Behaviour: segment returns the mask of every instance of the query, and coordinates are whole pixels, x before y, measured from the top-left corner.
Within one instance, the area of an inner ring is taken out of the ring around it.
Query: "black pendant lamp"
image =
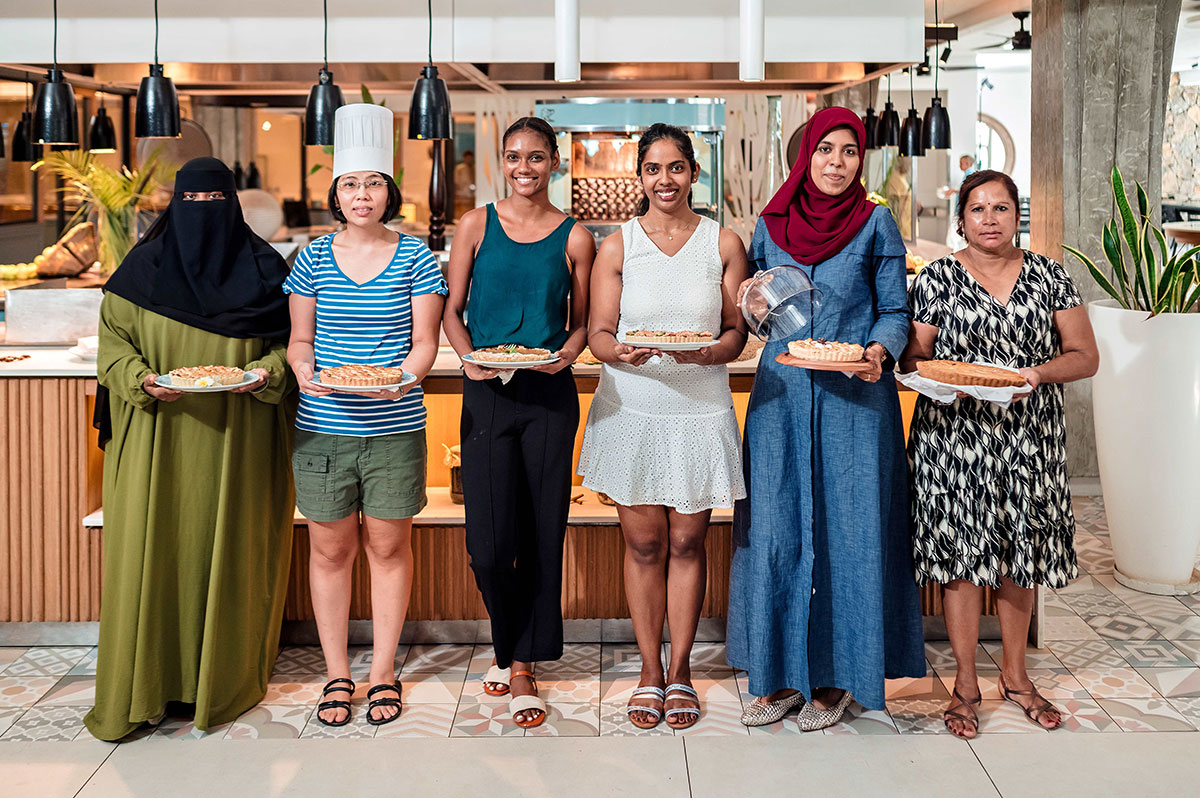
[[[873,107],[869,106],[863,119],[865,131],[865,140],[862,145],[864,150],[872,150],[877,148],[876,139],[878,120],[876,113]]]
[[[34,100],[34,111],[32,117],[31,141],[42,144],[73,145],[77,147],[79,143],[79,127],[73,88],[64,78],[57,66],[57,0],[54,0],[53,66],[47,74],[46,81],[38,85]]]
[[[930,107],[925,111],[922,129],[922,145],[927,150],[944,150],[950,148],[951,136],[949,115],[947,109],[943,107],[938,89],[938,77],[940,64],[945,58],[934,60],[933,68],[935,91]],[[935,31],[940,32],[940,19],[937,0],[935,0]]]
[[[102,96],[98,93],[97,97],[100,103],[95,115],[92,117],[89,128],[87,149],[94,153],[111,153],[116,152],[116,139],[114,125],[103,104]]]
[[[451,139],[451,110],[446,84],[438,75],[437,67],[432,63],[432,0],[428,0],[429,40],[427,66],[422,69],[421,77],[415,83],[410,109],[408,138],[419,140]]]
[[[877,126],[875,140],[875,147],[898,146],[900,142],[900,121],[898,113],[895,109],[891,99],[891,77],[890,72],[887,76],[888,84],[888,93],[884,111],[880,116]]]
[[[158,60],[158,37],[159,31],[158,8],[158,0],[154,0],[155,31],[154,48],[154,63],[149,65],[149,74],[141,80],[136,100],[135,135],[139,138],[178,138],[181,134],[181,120],[177,93],[173,82],[164,76],[162,66]]]
[[[914,67],[908,69],[910,80],[910,108],[908,112],[901,132],[900,147],[900,154],[911,157],[924,155],[924,149],[922,143],[922,121],[915,107],[915,94],[913,86],[913,79]]]
[[[36,160],[33,142],[31,137],[32,115],[29,109],[30,98],[29,93],[29,86],[27,82],[25,108],[13,132],[11,144],[11,161],[30,163]]]
[[[309,145],[332,145],[334,141],[334,123],[336,110],[344,104],[344,98],[341,90],[333,81],[333,75],[328,69],[327,41],[328,37],[328,23],[327,0],[323,0],[324,20],[324,53],[323,68],[319,71],[318,83],[312,86],[306,105],[304,144]]]

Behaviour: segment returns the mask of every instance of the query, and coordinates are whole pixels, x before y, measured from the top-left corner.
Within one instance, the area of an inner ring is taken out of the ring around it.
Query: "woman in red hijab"
[[[857,116],[845,108],[829,108],[815,114],[805,129],[800,156],[784,185],[762,212],[748,253],[753,271],[785,266],[802,269],[822,293],[822,305],[809,325],[793,336],[862,345],[866,367],[849,378],[840,371],[817,371],[779,364],[775,356],[788,351],[788,338],[771,338],[761,356],[747,415],[744,464],[748,498],[736,504],[726,654],[731,665],[748,671],[750,692],[761,697],[747,706],[741,721],[749,726],[778,722],[792,707],[801,706],[797,722],[803,731],[836,724],[854,699],[865,709],[884,709],[884,678],[924,676],[926,672],[919,606],[910,553],[906,465],[901,415],[892,369],[906,343],[910,316],[906,302],[905,248],[889,211],[868,201],[861,182],[863,126]]]

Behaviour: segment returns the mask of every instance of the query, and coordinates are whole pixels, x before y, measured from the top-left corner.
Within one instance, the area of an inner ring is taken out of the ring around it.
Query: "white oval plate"
[[[319,373],[314,377],[313,382],[336,392],[361,393],[371,393],[394,390],[413,383],[418,379],[415,374],[404,372],[401,382],[393,384],[378,386],[353,386],[321,382]]]
[[[161,375],[155,381],[156,385],[173,390],[189,393],[202,393],[225,392],[252,384],[259,380],[259,376],[246,371],[241,382],[236,384],[226,385],[200,386],[178,386],[173,384],[169,375]]]
[[[72,346],[67,351],[76,358],[85,362],[95,362],[97,359],[97,352],[94,350],[86,350],[78,346]]]
[[[555,357],[534,361],[519,361],[505,362],[483,361],[477,360],[473,358],[469,354],[462,357],[464,362],[486,368],[498,370],[506,370],[521,369],[550,364],[556,362],[561,358]]]
[[[657,349],[664,352],[673,351],[696,351],[713,345],[716,341],[704,342],[693,342],[661,343],[653,344],[642,342],[633,342],[617,339],[620,343],[638,348]]]

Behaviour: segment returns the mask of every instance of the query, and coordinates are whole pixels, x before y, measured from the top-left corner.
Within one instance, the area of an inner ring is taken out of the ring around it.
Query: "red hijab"
[[[837,254],[853,239],[867,221],[876,206],[866,198],[866,191],[861,182],[863,163],[862,158],[851,185],[838,196],[827,195],[815,186],[810,176],[811,159],[819,143],[833,128],[850,127],[860,147],[865,138],[865,128],[857,115],[844,107],[830,107],[817,112],[808,122],[803,133],[800,154],[788,178],[761,213],[771,239],[801,264],[814,265]]]

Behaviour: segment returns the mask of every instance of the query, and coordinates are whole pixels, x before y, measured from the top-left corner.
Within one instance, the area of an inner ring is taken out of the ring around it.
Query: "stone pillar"
[[[1141,181],[1154,207],[1160,204],[1163,131],[1168,82],[1182,0],[1037,0],[1033,3],[1031,248],[1065,263],[1086,302],[1104,297],[1085,268],[1072,258],[1063,261],[1062,243],[1071,244],[1103,263],[1100,237],[1103,224],[1116,213],[1108,177],[1114,165],[1119,166],[1128,186]],[[1089,381],[1067,385],[1068,468],[1073,477],[1093,477],[1098,475]]]

